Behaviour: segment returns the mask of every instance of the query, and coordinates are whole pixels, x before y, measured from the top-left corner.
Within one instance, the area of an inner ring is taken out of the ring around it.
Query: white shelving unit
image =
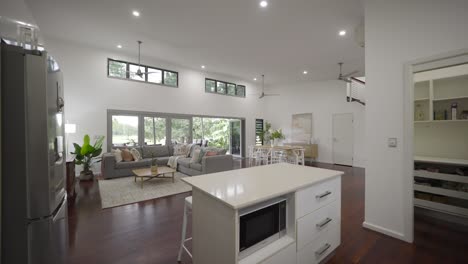
[[[468,65],[460,65],[453,67],[434,70],[415,74],[414,81],[415,123],[421,123],[425,121],[435,122],[452,120],[451,107],[452,103],[457,103],[458,107],[456,120],[468,121],[468,119],[462,119],[461,116],[462,111],[468,111]],[[448,111],[446,117],[444,111]],[[420,116],[422,111],[423,118]]]
[[[416,164],[413,176],[418,178],[414,182],[415,197],[414,202],[415,206],[459,216],[468,217],[468,192],[466,188],[468,184],[468,176],[459,175],[454,172],[458,169],[466,170],[468,166],[468,119],[462,119],[462,111],[468,111],[468,64],[416,73],[414,77],[414,101],[415,107],[414,120],[415,153],[422,156],[415,156],[414,160]],[[457,117],[452,119],[451,106],[457,103]]]

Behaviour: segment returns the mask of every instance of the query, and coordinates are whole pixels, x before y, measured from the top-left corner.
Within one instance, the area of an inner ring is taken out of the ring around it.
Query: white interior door
[[[354,137],[353,114],[351,113],[346,113],[342,114],[333,114],[333,139],[332,137],[333,144],[333,162],[336,164],[351,166],[353,165],[353,141]]]

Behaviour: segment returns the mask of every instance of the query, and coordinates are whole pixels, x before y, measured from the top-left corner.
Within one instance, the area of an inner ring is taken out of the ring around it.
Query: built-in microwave
[[[239,257],[243,258],[262,248],[280,238],[286,234],[287,220],[287,198],[278,198],[247,209],[240,212],[239,221]]]

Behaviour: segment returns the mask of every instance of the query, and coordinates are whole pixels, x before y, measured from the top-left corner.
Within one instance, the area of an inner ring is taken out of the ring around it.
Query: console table
[[[218,263],[229,264],[251,264],[255,263],[270,264],[303,264],[318,263],[324,259],[339,246],[341,238],[340,232],[341,218],[341,176],[343,172],[296,165],[283,163],[275,164],[203,175],[195,177],[181,178],[193,187],[192,194],[193,205],[192,210],[192,251],[194,264]],[[277,240],[244,257],[239,255],[239,224],[240,210],[254,206],[279,197],[287,199],[286,234]]]

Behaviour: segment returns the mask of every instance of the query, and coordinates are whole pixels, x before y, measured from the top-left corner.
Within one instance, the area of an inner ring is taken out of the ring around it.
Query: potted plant
[[[276,146],[278,145],[278,141],[281,140],[285,139],[285,135],[283,134],[281,129],[277,129],[279,130],[274,130],[271,134],[270,138],[273,140],[272,145]]]
[[[89,135],[85,135],[83,141],[83,145],[81,146],[76,143],[73,143],[74,147],[75,147],[75,151],[70,153],[75,155],[75,159],[74,161],[76,165],[83,165],[83,169],[80,173],[80,180],[91,180],[94,176],[92,170],[90,169],[92,164],[101,161],[101,158],[97,157],[102,153],[102,147],[104,136],[98,137],[93,145],[90,144],[90,139]]]
[[[271,138],[271,123],[267,122],[265,122],[265,126],[264,130],[259,133],[259,136],[263,144],[268,144],[268,140],[269,142]]]

